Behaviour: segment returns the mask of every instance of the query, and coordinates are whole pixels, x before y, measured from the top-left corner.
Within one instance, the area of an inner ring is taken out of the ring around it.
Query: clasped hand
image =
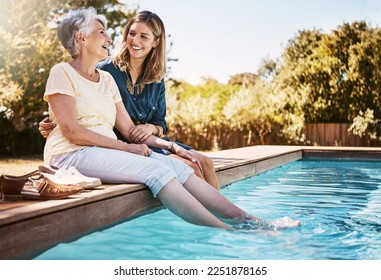
[[[152,133],[146,130],[144,130],[139,126],[135,126],[129,130],[129,135],[128,140],[132,143],[143,143]]]

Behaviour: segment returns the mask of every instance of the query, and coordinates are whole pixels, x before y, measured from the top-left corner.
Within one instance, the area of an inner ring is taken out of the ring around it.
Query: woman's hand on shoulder
[[[152,150],[145,144],[131,144],[125,143],[126,145],[124,151],[140,155],[145,156],[149,156],[152,154]]]

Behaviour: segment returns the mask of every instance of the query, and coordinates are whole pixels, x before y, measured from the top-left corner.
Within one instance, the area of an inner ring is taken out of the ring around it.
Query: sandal
[[[82,174],[73,166],[69,167],[68,169],[52,167],[52,169],[44,166],[39,166],[38,168],[47,179],[54,181],[57,183],[68,185],[73,184],[78,184],[86,190],[94,189],[96,187],[102,184],[101,179],[93,177],[88,177]]]
[[[83,191],[83,188],[80,186],[58,186],[49,184],[47,181],[44,180],[40,182],[40,184],[34,189],[23,189],[21,193],[22,194],[24,199],[32,199],[49,200],[62,199],[67,198],[72,195],[77,194]]]
[[[27,174],[21,176],[5,175],[1,175],[0,180],[0,186],[1,196],[2,200],[22,200],[21,190],[22,191],[24,187],[24,186],[28,181],[30,177],[35,177],[35,179],[39,179],[40,177],[39,171],[34,171]]]
[[[1,197],[3,201],[8,201],[21,200],[30,198],[47,200],[48,199],[58,199],[65,198],[73,194],[76,194],[83,191],[83,187],[79,185],[61,185],[57,184],[53,181],[49,180],[39,171],[34,171],[23,176],[3,175],[0,178],[0,185],[2,197]],[[32,182],[29,188],[25,188],[28,182]]]

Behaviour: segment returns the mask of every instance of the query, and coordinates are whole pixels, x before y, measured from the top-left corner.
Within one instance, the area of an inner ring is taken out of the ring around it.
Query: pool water
[[[88,235],[69,243],[61,243],[39,255],[36,259],[81,259],[90,260],[94,259],[111,260],[121,259],[148,260],[154,259],[171,260],[220,260],[224,259],[245,260],[311,260],[315,259],[324,260],[335,259],[366,260],[381,259],[381,161],[357,161],[341,160],[327,161],[299,160],[233,184],[222,190],[223,194],[247,211],[256,216],[272,220],[286,216],[303,221],[301,227],[270,233],[246,230],[229,231],[193,225],[183,221],[167,210],[161,210],[155,213],[143,216]]]

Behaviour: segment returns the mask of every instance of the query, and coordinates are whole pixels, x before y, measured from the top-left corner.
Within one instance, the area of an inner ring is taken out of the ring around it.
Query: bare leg
[[[189,150],[190,153],[200,161],[203,170],[200,170],[196,163],[194,163],[184,158],[178,156],[174,154],[169,155],[182,161],[186,164],[192,168],[197,176],[203,179],[207,182],[217,190],[219,191],[220,189],[220,185],[217,178],[214,167],[213,162],[210,158],[194,150]]]
[[[214,227],[228,229],[233,229],[224,223],[211,213],[175,179],[173,179],[163,188],[162,188],[158,194],[158,197],[165,207],[166,207],[172,212],[181,218],[191,223],[198,225]],[[201,181],[206,182],[193,174],[191,175],[195,177]],[[213,191],[217,192],[214,189],[210,187]]]
[[[203,175],[206,182],[207,182],[213,187],[217,190],[220,191],[220,186],[215,170],[213,162],[210,158],[194,150],[190,150],[189,152],[200,161],[201,164],[203,169]]]
[[[250,220],[258,222],[263,220],[256,217],[248,214],[226,198],[219,192],[210,186],[208,187],[206,182],[193,174],[192,174],[185,183],[184,186],[189,192],[192,195],[203,205],[210,211],[218,216],[222,218],[239,220],[240,221]],[[300,225],[300,221],[286,221],[282,224],[281,228],[294,227]]]
[[[245,220],[249,219],[257,221],[260,219],[250,215],[238,207],[217,191],[205,182],[198,177],[192,174],[185,183],[184,186],[196,199],[210,211],[218,216],[222,218],[233,219],[240,219]]]
[[[189,160],[179,156],[175,154],[170,154],[171,157],[175,158],[180,160],[193,169],[195,174],[202,179],[204,179],[205,180],[203,172],[196,163],[193,162]]]

